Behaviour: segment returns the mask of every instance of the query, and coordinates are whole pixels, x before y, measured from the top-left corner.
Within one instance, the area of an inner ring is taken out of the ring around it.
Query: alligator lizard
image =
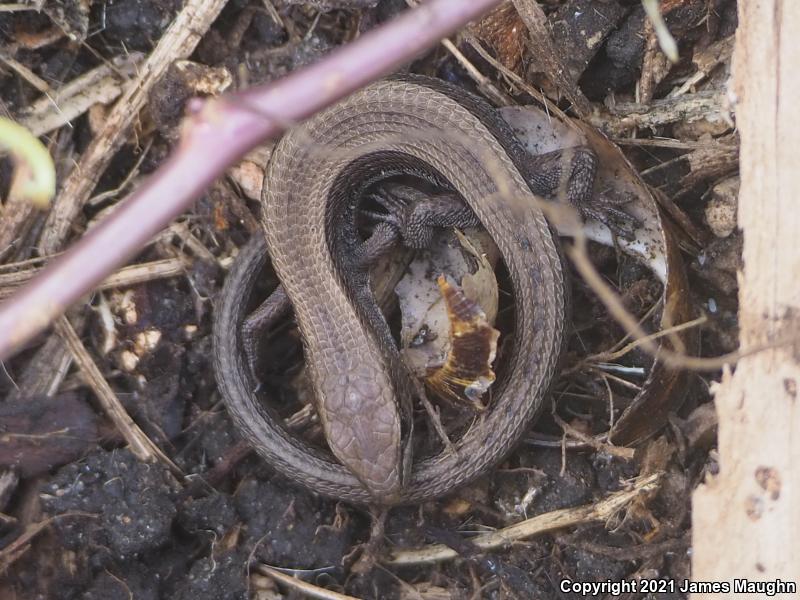
[[[486,103],[454,87],[429,78],[407,77],[377,82],[288,132],[275,148],[266,171],[262,201],[265,236],[272,263],[282,285],[280,302],[266,309],[284,312],[286,295],[293,305],[325,433],[336,459],[289,433],[255,394],[241,332],[249,297],[267,260],[259,243],[242,253],[230,275],[217,310],[215,330],[215,359],[218,383],[232,417],[254,446],[278,471],[320,493],[352,502],[387,505],[418,502],[439,496],[476,477],[500,461],[520,439],[541,406],[556,367],[564,337],[567,296],[559,248],[534,194],[552,196],[564,185],[566,198],[577,203],[586,197],[593,182],[594,158],[588,150],[578,149],[568,163],[527,157],[504,121]],[[410,174],[457,192],[497,243],[510,276],[515,302],[513,342],[489,411],[477,417],[451,450],[408,464],[403,459],[404,426],[398,398],[413,396],[398,369],[398,355],[387,325],[369,291],[368,274],[358,264],[359,240],[355,226],[358,199],[374,181],[397,174]]]

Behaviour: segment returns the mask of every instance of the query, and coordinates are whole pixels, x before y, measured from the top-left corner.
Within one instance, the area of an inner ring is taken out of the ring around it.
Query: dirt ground
[[[709,389],[720,373],[664,369],[641,346],[610,356],[630,340],[592,288],[571,265],[572,312],[567,349],[546,407],[525,440],[497,469],[444,498],[390,511],[380,543],[369,543],[373,517],[364,509],[321,497],[279,475],[245,444],[228,416],[214,380],[211,336],[215,302],[237,251],[257,231],[259,164],[254,159],[233,170],[132,261],[147,268],[144,276],[94,293],[67,315],[123,409],[174,465],[139,461],[54,332],[39,336],[0,370],[0,598],[261,598],[304,597],[271,577],[266,564],[321,588],[361,598],[572,598],[560,583],[663,579],[682,582],[690,576],[690,492],[715,469],[715,418]],[[737,7],[735,0],[662,0],[664,19],[679,51],[675,64],[665,59],[652,25],[638,0],[540,0],[552,36],[547,44],[536,38],[510,3],[452,39],[460,55],[440,46],[408,65],[411,72],[434,76],[508,106],[538,104],[541,96],[603,134],[602,147],[623,149],[615,159],[643,182],[662,216],[651,225],[671,240],[668,281],[619,248],[590,244],[590,261],[649,333],[664,329],[663,305],[680,303],[686,321],[703,317],[677,342],[691,355],[716,356],[736,349],[737,279],[742,244],[736,225],[738,143],[725,101]],[[407,9],[404,0],[230,0],[202,37],[187,69],[171,68],[155,86],[127,139],[71,227],[72,242],[161,164],[178,141],[180,120],[189,97],[262,84],[286,75]],[[133,63],[152,50],[182,5],[172,0],[126,0],[116,3],[51,0],[43,9],[0,12],[0,114],[17,119],[46,140],[61,181],[96,136]],[[0,230],[0,299],[7,297],[43,263],[39,241],[46,226],[45,213],[12,216],[6,202]],[[301,341],[289,318],[264,350],[261,395],[287,415],[301,409],[308,394],[295,383],[303,361]],[[525,535],[497,548],[481,550],[471,536],[565,509],[584,509],[568,526]],[[35,113],[36,102],[112,61],[102,96],[82,101],[101,85],[95,80]],[[658,482],[604,518],[590,510],[649,475]],[[433,562],[420,558],[398,565],[398,552],[434,544],[451,548],[459,557]],[[12,176],[12,162],[0,159],[0,200],[6,197]],[[658,594],[630,593],[620,598],[684,598],[678,590]]]

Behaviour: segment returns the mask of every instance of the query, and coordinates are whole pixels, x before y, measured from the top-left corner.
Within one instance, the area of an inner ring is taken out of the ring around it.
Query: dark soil
[[[165,238],[143,250],[134,262],[160,260],[186,251],[194,260],[185,275],[98,294],[69,314],[98,366],[132,418],[186,476],[182,479],[161,464],[138,461],[73,367],[54,389],[46,388],[57,367],[39,360],[49,336],[42,336],[0,370],[0,598],[192,598],[301,597],[255,574],[259,563],[294,570],[307,582],[361,598],[567,598],[559,582],[665,578],[682,582],[689,574],[691,492],[713,470],[714,418],[708,388],[717,374],[691,374],[670,400],[669,421],[625,459],[565,437],[561,422],[584,434],[600,435],[610,427],[609,392],[614,392],[616,419],[646,378],[636,374],[609,380],[582,366],[584,357],[608,348],[625,336],[591,290],[574,274],[572,329],[562,375],[552,389],[557,419],[548,408],[527,439],[498,469],[447,497],[422,505],[391,510],[381,543],[368,545],[373,518],[363,509],[325,499],[281,477],[247,448],[226,413],[213,377],[211,332],[214,302],[225,278],[225,260],[252,235],[258,206],[226,181],[211,189],[181,221],[208,253],[195,253],[185,241]],[[742,246],[737,233],[715,238],[705,216],[716,186],[736,172],[724,165],[696,173],[687,159],[696,140],[731,135],[727,128],[675,121],[636,131],[636,138],[669,137],[687,144],[683,147],[622,145],[633,166],[670,201],[689,277],[692,306],[709,314],[692,351],[709,357],[734,348],[736,341],[736,270]],[[233,87],[269,82],[311,62],[407,8],[400,0],[272,0],[282,23],[276,22],[261,0],[231,0],[202,40],[191,60],[233,73]],[[150,52],[181,6],[173,0],[128,0],[110,3],[50,2],[51,12],[0,12],[0,49],[57,89],[100,63],[133,50]],[[562,0],[543,2],[572,81],[599,111],[632,100],[643,69],[645,17],[638,0]],[[95,194],[118,188],[148,148],[140,167],[144,174],[157,168],[176,141],[184,103],[196,92],[172,69],[156,89],[136,131],[102,178]],[[501,528],[541,513],[599,502],[641,473],[664,472],[657,492],[641,498],[612,520],[557,531],[490,552],[478,551],[468,533]],[[665,97],[695,72],[692,57],[735,31],[736,0],[670,1],[666,21],[679,44],[681,59],[652,84],[654,101]],[[527,29],[507,7],[506,13],[472,29],[498,59],[562,107],[568,108],[525,41]],[[264,398],[285,411],[305,398],[294,377],[302,366],[302,348],[290,319],[265,349]],[[592,247],[592,262],[619,291],[630,311],[641,318],[660,297],[662,287],[645,268],[611,248]],[[399,568],[377,564],[363,573],[363,547],[379,564],[387,548],[416,548],[429,543],[446,544],[461,554],[458,560]],[[47,137],[62,177],[96,133],[86,113]],[[17,116],[41,94],[12,69],[0,68],[0,104],[3,114]],[[440,46],[408,67],[478,91],[462,66]],[[4,274],[36,255],[43,219],[35,215],[10,249],[0,248]],[[534,102],[463,41],[460,48],[495,85],[521,105]],[[73,229],[78,233],[112,201],[88,205]],[[697,89],[720,89],[726,79],[724,61]],[[620,366],[650,368],[651,358],[637,350],[619,361]],[[10,186],[10,162],[0,160],[0,200]],[[34,43],[52,30],[63,32],[48,43]],[[600,41],[587,50],[585,40],[593,34]],[[74,42],[64,31],[86,39]]]

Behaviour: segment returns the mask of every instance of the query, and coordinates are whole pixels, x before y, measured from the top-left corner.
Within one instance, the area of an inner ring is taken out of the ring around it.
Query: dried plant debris
[[[402,318],[401,345],[404,358],[411,369],[420,377],[426,377],[433,371],[443,366],[452,345],[453,309],[438,280],[439,274],[446,274],[460,282],[467,297],[477,305],[484,314],[484,321],[490,326],[494,323],[498,308],[498,288],[494,268],[499,258],[499,252],[490,237],[484,231],[470,230],[465,234],[445,230],[436,234],[430,249],[422,252],[408,266],[406,273],[396,286]]]
[[[465,292],[451,284],[444,275],[439,275],[437,281],[445,303],[450,322],[450,346],[444,365],[426,378],[426,383],[439,394],[455,400],[465,399],[479,412],[487,409],[484,397],[496,378],[492,366],[497,353],[497,342],[500,332],[492,327],[488,321],[487,316],[478,303],[467,296]]]
[[[97,416],[80,396],[69,392],[55,397],[25,398],[0,404],[0,466],[13,470],[23,478],[31,478],[46,473],[52,469],[79,459],[97,442]]]
[[[732,234],[737,227],[737,212],[739,184],[738,175],[723,180],[714,186],[711,191],[711,198],[705,208],[705,220],[709,228],[717,237],[724,238]]]
[[[573,81],[577,82],[592,60],[603,46],[603,43],[611,32],[616,29],[629,10],[622,3],[616,2],[597,3],[592,0],[579,0],[581,1],[564,3],[547,18],[551,24],[553,40],[557,48],[570,48],[569,52],[565,54],[565,64]]]
[[[527,31],[523,22],[511,2],[505,2],[483,19],[472,25],[471,29],[479,39],[485,42],[493,51],[502,64],[513,71],[517,71],[521,66],[525,54]]]
[[[355,10],[373,8],[378,4],[379,0],[280,0],[287,5],[298,5],[309,6],[319,10],[327,11],[335,9],[344,9]]]
[[[622,236],[600,221],[560,222],[572,307],[565,352],[545,410],[525,440],[499,467],[441,500],[391,510],[375,545],[378,516],[318,497],[283,480],[251,452],[222,408],[211,365],[214,306],[226,274],[249,239],[260,235],[258,204],[272,145],[251,153],[177,222],[71,312],[67,321],[0,367],[0,597],[111,598],[279,597],[307,592],[365,598],[555,597],[558,581],[689,577],[689,495],[701,479],[718,468],[714,455],[716,416],[709,394],[715,375],[668,369],[611,317],[606,304],[567,256],[581,237],[587,242],[584,258],[655,342],[690,355],[712,356],[737,349],[738,278],[743,241],[737,227],[738,155],[734,100],[728,92],[737,0],[660,0],[663,20],[678,50],[678,62],[669,61],[639,0],[512,0],[406,67],[410,72],[440,76],[493,102],[531,155],[589,145],[599,158],[594,195],[632,217],[633,228]],[[32,277],[68,237],[75,240],[163,162],[177,139],[187,100],[275,81],[414,5],[404,0],[262,0],[231,3],[199,30],[198,50],[177,57],[162,47],[164,75],[134,108],[119,103],[140,80],[150,84],[148,61],[183,5],[173,0],[126,1],[48,0],[37,10],[0,10],[0,111],[41,137],[55,164],[59,189],[71,173],[84,173],[87,197],[55,233],[41,213],[9,200],[10,162],[0,157],[0,299]],[[415,448],[421,458],[439,449],[436,420],[448,434],[461,433],[490,408],[513,343],[515,301],[499,251],[483,231],[442,231],[428,252],[397,251],[371,270],[371,282],[406,363],[428,386],[433,407],[414,410]],[[262,343],[260,400],[312,445],[325,448],[299,335],[289,314]],[[134,125],[118,134],[104,164],[81,161],[117,109]],[[267,265],[259,292],[271,290],[276,281]],[[375,566],[356,574],[354,564]]]
[[[80,43],[84,42],[87,36],[89,28],[89,12],[91,4],[91,0],[54,0],[43,4],[43,12],[59,27],[60,27],[71,41]]]
[[[186,60],[182,60],[172,63],[165,74],[150,92],[149,111],[157,127],[162,134],[174,139],[181,133],[174,130],[180,122],[185,112],[185,103],[192,97],[216,96],[227,90],[232,84],[232,74],[224,67],[211,67]]]
[[[141,53],[134,52],[129,55],[112,59],[111,64],[102,64],[30,104],[21,112],[22,124],[35,135],[42,135],[72,122],[96,104],[108,104],[121,95],[126,84],[134,74],[142,59]]]

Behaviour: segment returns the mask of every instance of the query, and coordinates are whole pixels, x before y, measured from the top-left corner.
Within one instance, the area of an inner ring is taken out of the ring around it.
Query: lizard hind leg
[[[533,192],[544,197],[565,201],[579,209],[590,203],[590,198],[595,179],[598,159],[594,151],[587,147],[580,146],[528,157],[526,179]]]
[[[604,195],[592,193],[596,175],[598,158],[594,151],[587,146],[578,146],[530,157],[526,165],[527,169],[526,178],[533,192],[541,196],[566,202],[579,211],[583,218],[596,220],[604,224],[614,233],[625,238],[630,238],[640,222],[620,207],[621,203],[612,200]]]

